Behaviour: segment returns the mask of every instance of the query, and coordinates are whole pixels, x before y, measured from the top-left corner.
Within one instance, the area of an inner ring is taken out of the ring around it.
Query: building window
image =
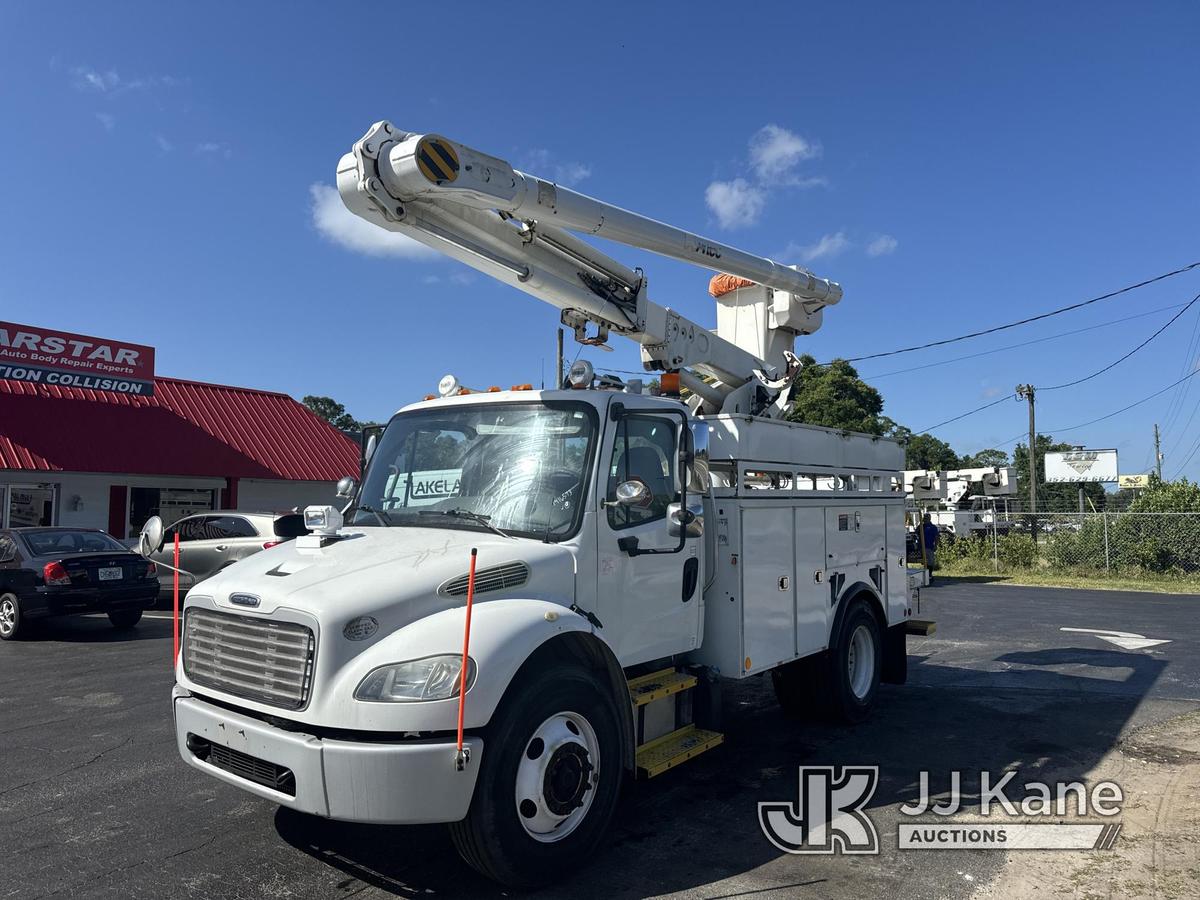
[[[50,526],[54,524],[55,486],[51,484],[15,485],[0,488],[0,496],[4,496],[3,525],[7,527]]]
[[[129,534],[136,535],[151,516],[157,515],[161,517],[166,525],[170,525],[185,517],[200,512],[208,511],[214,509],[214,491],[210,489],[205,490],[132,487],[130,491],[129,514]]]

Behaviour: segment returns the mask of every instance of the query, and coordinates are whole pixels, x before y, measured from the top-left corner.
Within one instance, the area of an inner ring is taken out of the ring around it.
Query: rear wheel
[[[530,887],[552,881],[583,865],[601,840],[615,810],[623,769],[617,708],[600,680],[587,669],[558,665],[516,685],[494,716],[485,741],[475,793],[466,819],[450,826],[452,838],[464,860],[488,877],[510,886]]]
[[[18,638],[23,634],[24,625],[19,598],[15,594],[7,593],[0,596],[0,640],[13,640]]]
[[[132,628],[139,622],[142,617],[142,610],[126,610],[114,611],[107,613],[111,623],[115,628],[122,629]]]
[[[862,722],[870,714],[877,696],[883,661],[881,631],[878,620],[867,604],[861,600],[854,600],[843,621],[839,641],[830,653],[829,677],[831,690],[831,711],[838,719],[850,723]]]

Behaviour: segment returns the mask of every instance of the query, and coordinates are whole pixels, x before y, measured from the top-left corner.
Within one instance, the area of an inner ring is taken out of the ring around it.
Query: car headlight
[[[440,655],[382,666],[371,671],[358,686],[354,695],[357,700],[384,702],[408,702],[442,700],[458,696],[461,682],[461,655]],[[468,657],[467,690],[472,686],[476,672],[475,662]]]

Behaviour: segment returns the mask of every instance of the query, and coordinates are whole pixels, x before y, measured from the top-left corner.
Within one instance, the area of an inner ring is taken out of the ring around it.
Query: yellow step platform
[[[700,754],[721,744],[724,738],[722,734],[698,728],[694,725],[687,725],[675,731],[649,742],[637,749],[636,760],[639,777],[652,778]]]

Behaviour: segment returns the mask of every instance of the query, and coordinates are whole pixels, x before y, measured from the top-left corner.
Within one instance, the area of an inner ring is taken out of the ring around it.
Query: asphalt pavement
[[[961,583],[924,590],[920,615],[938,621],[935,636],[909,639],[910,683],[884,687],[877,715],[862,726],[843,728],[788,719],[778,710],[768,679],[754,678],[725,687],[725,746],[656,779],[628,786],[609,841],[577,876],[536,896],[631,897],[676,893],[709,900],[737,896],[963,898],[995,876],[1004,858],[1000,851],[899,852],[895,848],[898,805],[916,796],[917,774],[1019,767],[1027,777],[1069,778],[1083,775],[1131,728],[1200,708],[1200,596],[1058,590]],[[322,821],[280,809],[190,769],[177,757],[169,707],[171,628],[169,618],[148,618],[132,633],[115,632],[102,617],[45,622],[32,640],[0,644],[0,842],[4,848],[0,897],[404,897],[509,896],[460,862],[443,827],[372,827]],[[768,843],[757,823],[757,803],[795,799],[798,765],[879,765],[881,782],[868,808],[882,841],[875,856],[795,856]]]

